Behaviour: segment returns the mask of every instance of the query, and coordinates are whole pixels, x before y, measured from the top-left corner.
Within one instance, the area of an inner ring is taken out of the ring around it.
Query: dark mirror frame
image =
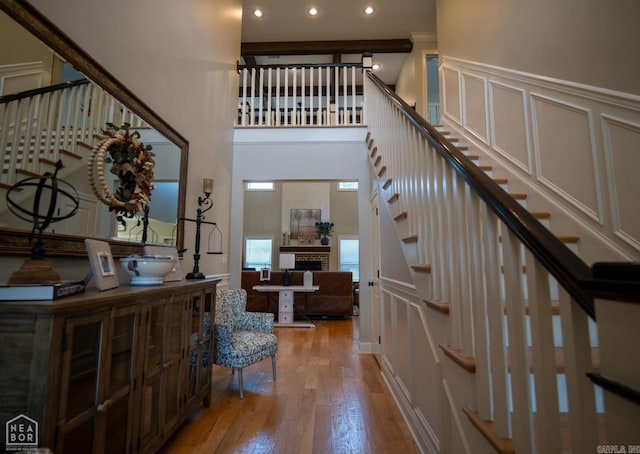
[[[89,79],[117,98],[131,110],[137,114],[151,126],[181,149],[176,237],[176,248],[182,252],[184,245],[184,224],[181,220],[185,214],[186,183],[188,156],[188,141],[153,111],[132,92],[82,49],[69,37],[30,4],[21,0],[0,0],[0,8]],[[49,234],[43,233],[44,247],[48,256],[86,256],[84,237],[60,234]],[[0,250],[3,254],[20,255],[27,255],[31,254],[30,231],[0,227]],[[114,257],[120,257],[142,252],[143,244],[116,240],[108,240]]]

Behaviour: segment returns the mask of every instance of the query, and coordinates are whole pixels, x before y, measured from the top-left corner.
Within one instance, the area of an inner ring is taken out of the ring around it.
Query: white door
[[[376,188],[370,200],[370,272],[369,274],[371,281],[367,282],[370,292],[372,327],[371,348],[373,353],[377,355],[381,354],[381,340],[380,311],[381,311],[380,304],[379,271],[380,267],[379,244],[379,201],[378,192]]]

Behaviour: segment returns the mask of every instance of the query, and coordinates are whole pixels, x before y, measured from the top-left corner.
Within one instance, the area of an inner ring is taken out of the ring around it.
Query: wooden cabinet
[[[132,426],[128,416],[132,406],[135,374],[136,346],[138,323],[138,306],[127,306],[82,317],[74,317],[67,320],[63,337],[60,400],[58,407],[58,426],[55,453],[78,453],[91,446],[93,453],[125,453],[132,444]]]
[[[215,291],[208,290],[202,294],[192,295],[189,301],[190,306],[188,311],[189,316],[186,320],[186,332],[189,343],[188,357],[189,361],[186,378],[184,399],[186,404],[195,401],[203,401],[205,406],[210,405],[211,374],[213,347],[214,338],[212,329],[215,303]]]
[[[146,332],[144,347],[145,351],[144,368],[141,383],[141,424],[140,435],[141,445],[147,450],[161,442],[175,427],[179,419],[180,399],[179,389],[180,375],[182,369],[184,337],[183,320],[186,316],[185,312],[187,295],[177,295],[172,298],[166,298],[148,305],[145,316]]]
[[[211,355],[214,347],[210,321],[214,318],[216,279],[165,284],[157,287],[122,287],[105,292],[89,291],[85,294],[54,301],[28,302],[0,302],[0,398],[1,427],[4,433],[6,421],[23,414],[38,423],[39,446],[48,448],[57,453],[122,453],[155,452],[179,426],[190,412],[203,402],[208,407],[211,397]]]

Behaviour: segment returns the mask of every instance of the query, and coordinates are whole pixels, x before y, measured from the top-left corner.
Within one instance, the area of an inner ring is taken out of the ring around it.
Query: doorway
[[[432,124],[439,124],[440,120],[440,103],[439,80],[439,74],[438,67],[439,63],[437,55],[426,55],[427,81],[427,91],[428,113],[428,121]]]

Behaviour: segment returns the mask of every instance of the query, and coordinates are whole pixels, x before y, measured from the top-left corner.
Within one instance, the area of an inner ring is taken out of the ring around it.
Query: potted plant
[[[315,225],[318,232],[321,237],[321,245],[329,245],[329,237],[332,233],[334,225],[335,224],[329,221],[325,221],[323,222],[316,222]]]

